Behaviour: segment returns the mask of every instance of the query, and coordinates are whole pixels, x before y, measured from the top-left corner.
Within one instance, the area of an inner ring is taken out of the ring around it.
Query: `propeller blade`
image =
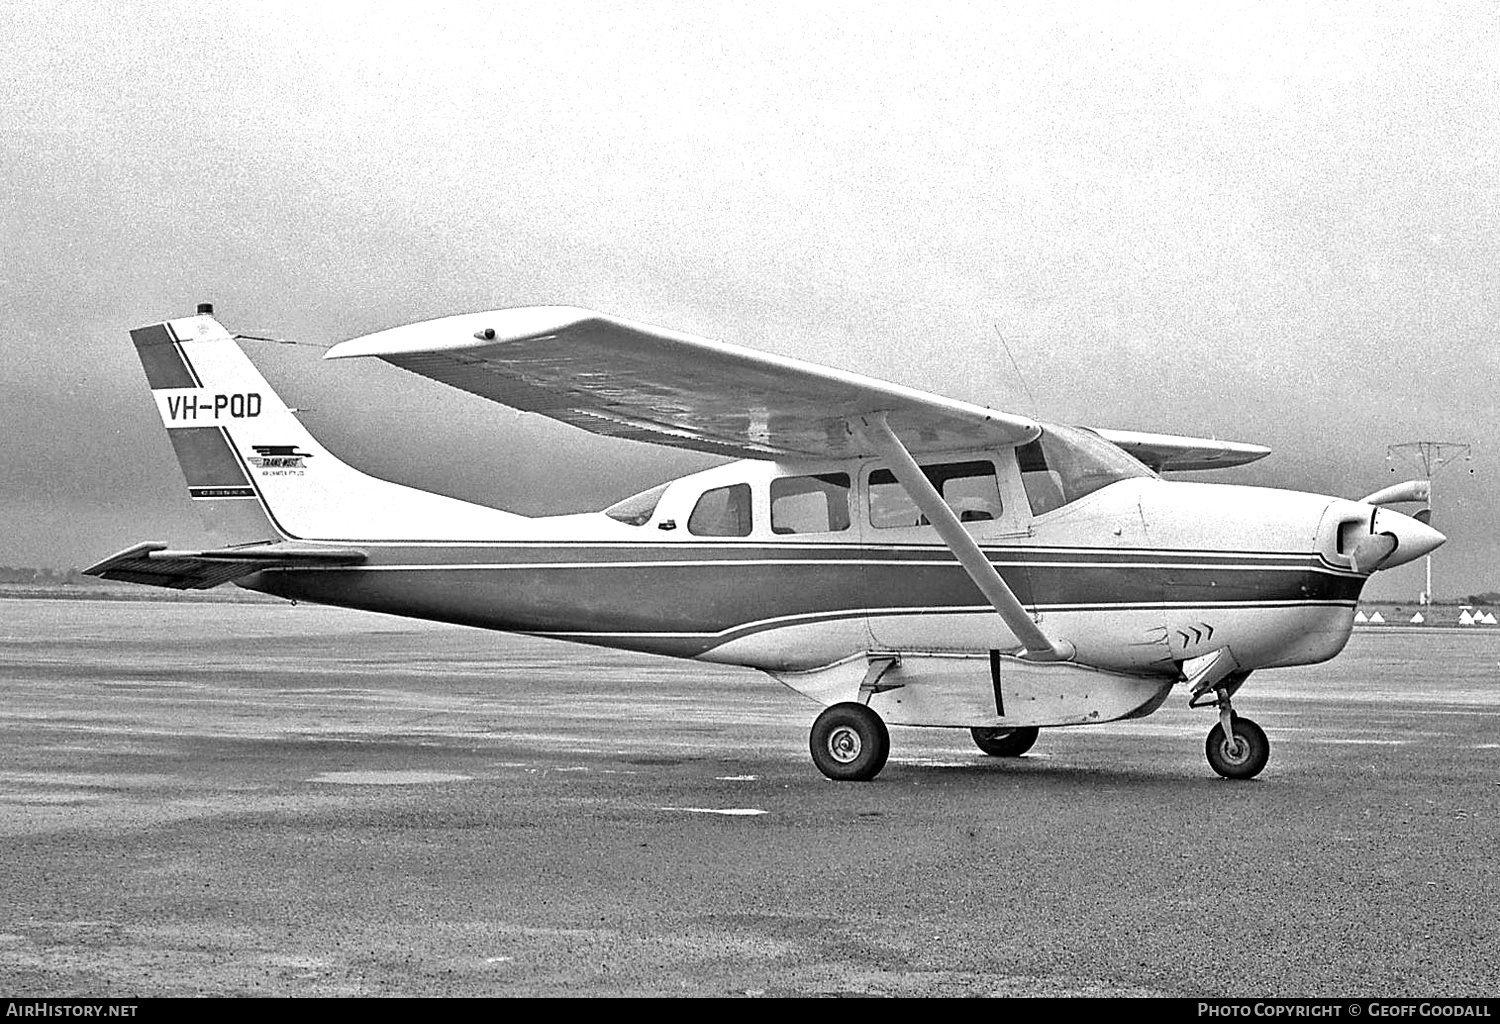
[[[1391,533],[1369,534],[1358,542],[1350,556],[1352,565],[1355,571],[1361,573],[1374,573],[1397,549],[1397,538]]]
[[[1383,505],[1402,502],[1429,500],[1430,495],[1430,480],[1411,480],[1384,488],[1360,499],[1364,503],[1372,505]]]
[[[1430,525],[1432,517],[1432,509],[1429,507],[1425,507],[1411,514],[1413,519],[1426,525]]]

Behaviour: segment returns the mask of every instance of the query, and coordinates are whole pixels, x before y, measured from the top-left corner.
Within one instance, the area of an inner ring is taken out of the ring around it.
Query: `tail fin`
[[[374,478],[350,467],[323,448],[271,388],[234,339],[210,314],[193,315],[130,331],[148,381],[194,502],[206,513],[210,528],[233,542],[275,540],[494,540],[513,534],[521,516]]]

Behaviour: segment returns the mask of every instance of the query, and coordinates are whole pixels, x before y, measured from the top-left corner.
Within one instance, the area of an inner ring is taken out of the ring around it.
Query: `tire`
[[[874,778],[885,765],[889,752],[889,733],[882,719],[865,705],[851,702],[844,702],[828,707],[818,716],[811,729],[809,745],[814,763],[825,776],[836,781],[865,781]]]
[[[976,746],[987,755],[998,757],[1019,757],[1031,749],[1039,735],[1039,729],[1035,727],[1003,728],[987,728],[972,728],[970,732]]]
[[[1251,720],[1235,715],[1232,719],[1232,730],[1238,743],[1234,748],[1228,744],[1221,724],[1215,725],[1208,735],[1205,750],[1210,765],[1219,775],[1231,779],[1249,779],[1259,774],[1269,760],[1269,741],[1261,728]]]

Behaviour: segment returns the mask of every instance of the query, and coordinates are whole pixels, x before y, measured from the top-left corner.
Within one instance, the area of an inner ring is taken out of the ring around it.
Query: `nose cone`
[[[1370,533],[1391,536],[1395,541],[1395,549],[1380,562],[1379,568],[1389,568],[1412,561],[1429,553],[1445,542],[1445,535],[1420,521],[1385,507],[1376,507]]]

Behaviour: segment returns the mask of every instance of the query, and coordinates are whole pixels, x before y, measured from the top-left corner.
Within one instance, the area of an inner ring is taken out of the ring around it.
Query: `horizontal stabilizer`
[[[166,544],[148,542],[136,545],[84,570],[84,574],[106,579],[176,589],[209,589],[265,569],[278,568],[312,568],[358,564],[368,557],[364,551],[355,548],[296,546],[280,544],[255,544],[207,550],[170,550]]]

